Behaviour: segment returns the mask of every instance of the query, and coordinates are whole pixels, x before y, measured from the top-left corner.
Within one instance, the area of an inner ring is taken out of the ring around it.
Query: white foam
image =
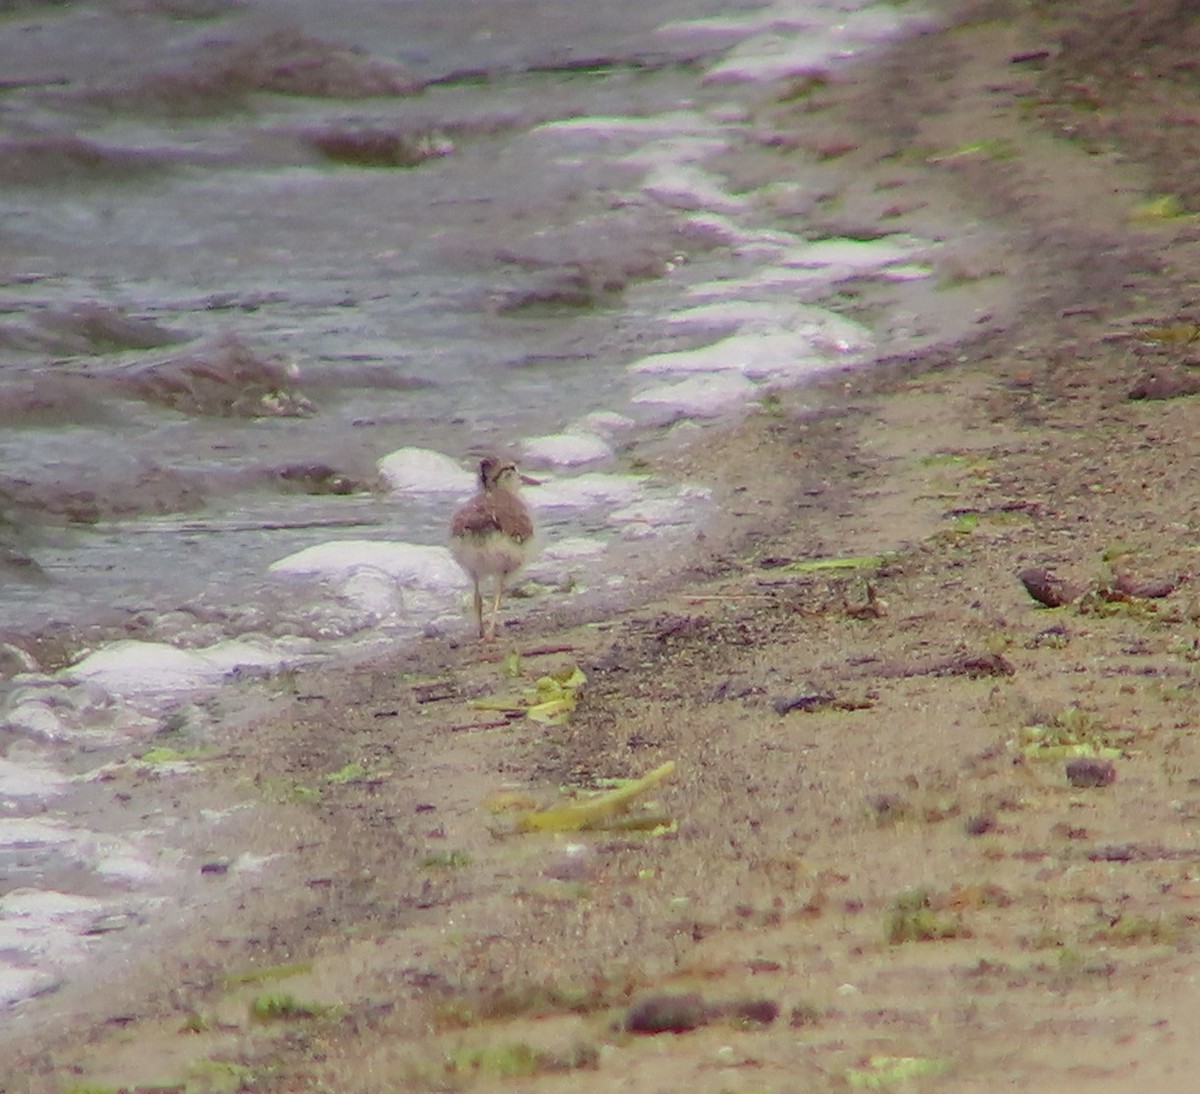
[[[746,277],[723,279],[698,283],[687,290],[687,295],[695,299],[708,301],[738,299],[755,299],[762,295],[789,297],[798,302],[815,300],[827,292],[830,281],[828,269],[789,269],[777,266],[768,266]]]
[[[43,972],[48,964],[61,966],[66,961],[78,961],[86,955],[89,943],[81,937],[104,907],[102,902],[93,898],[51,890],[23,888],[13,890],[0,899],[0,952],[19,957],[23,962],[36,961]],[[34,982],[24,978],[25,995]],[[14,988],[23,981],[13,981]]]
[[[691,211],[707,211],[719,213],[735,213],[743,211],[747,206],[746,200],[728,193],[715,175],[691,164],[675,163],[655,166],[642,183],[642,190],[649,196],[671,209]]]
[[[782,252],[778,263],[786,268],[835,270],[839,275],[844,273],[861,274],[911,260],[915,255],[928,250],[929,246],[907,236],[889,236],[871,240],[857,240],[842,238],[826,239],[804,244]]]
[[[237,670],[247,668],[273,670],[288,664],[289,658],[271,644],[236,640],[229,640],[201,649],[180,649],[166,644],[123,639],[104,647],[63,671],[67,678],[94,681],[116,695],[127,696],[148,695],[201,688],[221,682]]]
[[[77,831],[60,822],[49,820],[38,820],[27,818],[0,818],[0,847],[29,848],[69,845],[76,842],[78,835]]]
[[[729,144],[723,137],[707,135],[703,136],[683,134],[675,136],[658,138],[627,153],[619,159],[621,163],[651,171],[691,165],[707,179],[715,181],[717,177],[706,172],[697,166],[713,156],[726,150]]]
[[[718,416],[753,399],[759,390],[756,384],[737,372],[694,375],[680,381],[655,385],[633,395],[632,403],[651,406],[671,415],[708,418]]]
[[[0,757],[0,798],[31,798],[46,799],[60,792],[69,780],[67,776],[49,767],[40,761],[18,762],[6,757]]]
[[[573,428],[583,432],[591,433],[610,441],[617,434],[626,432],[636,426],[634,420],[625,415],[613,411],[599,410],[588,413],[580,418]]]
[[[400,541],[338,540],[316,545],[286,557],[270,565],[269,571],[277,575],[315,579],[345,580],[364,568],[385,574],[398,584],[440,591],[457,587],[461,582],[461,573],[447,547],[420,545]]]
[[[701,300],[755,299],[761,295],[785,296],[797,301],[814,300],[827,293],[830,284],[846,277],[853,276],[855,272],[848,267],[785,268],[780,266],[769,266],[747,277],[724,279],[699,283],[687,289],[687,296]]]
[[[561,466],[576,466],[608,459],[613,456],[613,451],[606,441],[594,434],[581,432],[568,431],[561,433],[530,438],[521,443],[522,456],[531,462],[546,463]]]
[[[874,347],[872,332],[865,325],[830,312],[822,312],[818,324],[817,345],[826,350],[835,350],[842,354],[870,352]]]
[[[64,921],[89,922],[103,907],[102,902],[96,899],[57,891],[31,888],[13,889],[0,899],[0,919],[21,921],[30,925],[41,925]]]
[[[698,373],[738,373],[752,379],[795,379],[814,375],[833,366],[830,357],[815,351],[812,337],[806,333],[786,332],[771,334],[740,334],[731,336],[699,349],[651,355],[630,365],[628,370],[635,374],[676,375]]]
[[[728,217],[717,213],[696,213],[685,220],[685,228],[698,235],[726,245],[731,245],[750,241],[756,237],[756,233],[744,229]]]
[[[101,859],[94,866],[95,873],[110,881],[125,883],[131,885],[145,884],[157,877],[159,872],[153,865],[134,855],[112,855]]]
[[[761,301],[727,300],[698,305],[674,312],[667,317],[669,326],[692,330],[720,329],[731,330],[744,329],[749,326],[755,329],[786,328],[795,313],[795,309],[781,303]]]
[[[898,265],[892,265],[880,271],[880,276],[886,280],[897,282],[911,281],[928,279],[933,276],[933,267],[924,263],[907,263]]]
[[[728,51],[720,61],[708,69],[704,82],[766,82],[818,71],[834,60],[854,57],[875,42],[888,40],[916,22],[913,16],[898,12],[890,5],[873,4],[854,11],[835,5],[825,8],[808,7],[798,20],[795,10],[784,4],[775,4],[750,16],[739,28],[736,24],[722,28],[728,31],[740,29],[749,32],[749,36]]]
[[[0,1006],[7,1006],[36,994],[40,991],[48,989],[57,982],[57,978],[44,972],[29,968],[0,965]]]
[[[354,570],[344,578],[338,591],[345,602],[365,613],[374,620],[382,620],[402,613],[404,606],[402,593],[394,578],[389,574],[374,567],[364,566]]]
[[[642,494],[642,480],[636,476],[613,475],[594,472],[590,472],[575,476],[549,480],[538,486],[528,488],[524,493],[534,509],[575,508],[582,509],[600,505],[615,505],[626,504]]]
[[[541,558],[554,561],[570,561],[593,558],[606,552],[606,544],[600,540],[583,537],[569,537],[547,545],[539,553]]]
[[[377,464],[379,473],[393,491],[399,493],[468,493],[474,485],[476,475],[464,469],[450,457],[436,451],[414,447],[405,447],[382,457]]]
[[[744,15],[718,15],[689,20],[678,20],[667,23],[657,28],[653,33],[672,37],[749,35],[771,30],[807,29],[812,26],[811,20],[796,17],[795,10],[784,4],[773,4]]]
[[[2,727],[7,730],[41,740],[50,741],[62,741],[71,735],[62,719],[50,705],[44,702],[32,699],[17,703],[5,712]]]
[[[593,138],[612,139],[635,139],[640,142],[651,139],[660,139],[688,134],[695,135],[710,135],[716,127],[712,121],[696,111],[673,111],[643,117],[627,116],[582,116],[547,122],[533,128],[530,132],[557,135],[582,135]]]
[[[704,83],[763,83],[820,71],[833,60],[853,57],[854,50],[820,35],[795,35],[786,33],[756,35],[732,48],[722,60],[709,68],[704,75]]]

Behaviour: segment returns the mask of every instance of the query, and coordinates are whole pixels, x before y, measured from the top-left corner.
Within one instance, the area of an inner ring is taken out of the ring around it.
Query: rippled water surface
[[[423,0],[335,3],[301,0],[130,0],[120,3],[29,3],[0,9],[0,954],[0,1004],[44,988],[97,938],[125,928],[166,892],[187,851],[156,830],[95,832],[74,804],[111,758],[170,723],[202,731],[213,710],[193,705],[196,688],[329,655],[337,643],[464,627],[461,579],[440,548],[448,511],[469,487],[471,461],[483,449],[512,449],[547,480],[529,492],[544,532],[535,578],[567,596],[585,560],[591,582],[621,581],[603,562],[613,543],[651,558],[705,506],[706,485],[647,480],[621,455],[631,439],[690,420],[708,421],[825,369],[872,360],[884,334],[827,310],[831,288],[845,277],[925,278],[934,240],[812,240],[789,203],[806,185],[795,161],[763,189],[738,188],[725,169],[741,150],[757,147],[753,108],[794,81],[866,53],[920,18],[913,9],[821,0],[753,4],[724,0]]]

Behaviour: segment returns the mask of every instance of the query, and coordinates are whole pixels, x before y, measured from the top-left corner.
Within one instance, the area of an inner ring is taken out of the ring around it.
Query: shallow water
[[[912,10],[815,0],[765,6],[696,0],[354,3],[150,0],[122,5],[32,5],[0,18],[0,547],[0,865],[0,1002],[23,999],[152,906],[160,914],[182,855],[160,831],[98,833],[79,822],[75,788],[169,723],[205,730],[195,690],[429,631],[464,629],[461,579],[440,547],[447,513],[469,485],[473,452],[511,447],[548,480],[530,491],[545,543],[531,576],[566,597],[585,563],[593,585],[618,584],[631,552],[647,564],[705,508],[705,484],[657,482],[629,473],[621,448],[682,421],[710,421],[829,368],[870,363],[901,319],[870,330],[825,308],[833,286],[844,278],[925,279],[935,246],[929,239],[812,240],[778,222],[778,191],[737,192],[716,165],[754,140],[750,109],[779,81],[861,56],[920,17]],[[421,452],[449,457],[435,477]]]

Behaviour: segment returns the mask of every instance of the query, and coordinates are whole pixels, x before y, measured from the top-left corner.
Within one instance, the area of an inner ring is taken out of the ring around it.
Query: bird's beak
[[[542,485],[544,481],[532,477],[521,472],[519,475],[520,482],[525,485],[534,486]]]

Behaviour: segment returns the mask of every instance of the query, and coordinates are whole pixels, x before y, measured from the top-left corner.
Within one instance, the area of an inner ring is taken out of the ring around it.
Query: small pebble
[[[1116,768],[1110,761],[1089,757],[1077,757],[1067,762],[1065,770],[1067,779],[1072,786],[1080,788],[1095,788],[1111,785],[1116,779]]]
[[[625,1029],[633,1033],[651,1034],[688,1032],[706,1024],[708,1020],[708,1010],[698,992],[679,995],[665,995],[649,997],[633,1005],[626,1016]]]
[[[968,835],[975,836],[979,836],[995,830],[997,825],[994,817],[985,814],[972,816],[968,819],[965,825],[965,830]]]
[[[746,1023],[765,1025],[771,1025],[778,1017],[780,1010],[778,1003],[772,1000],[764,999],[752,999],[731,1004],[728,1008],[730,1014]]]

